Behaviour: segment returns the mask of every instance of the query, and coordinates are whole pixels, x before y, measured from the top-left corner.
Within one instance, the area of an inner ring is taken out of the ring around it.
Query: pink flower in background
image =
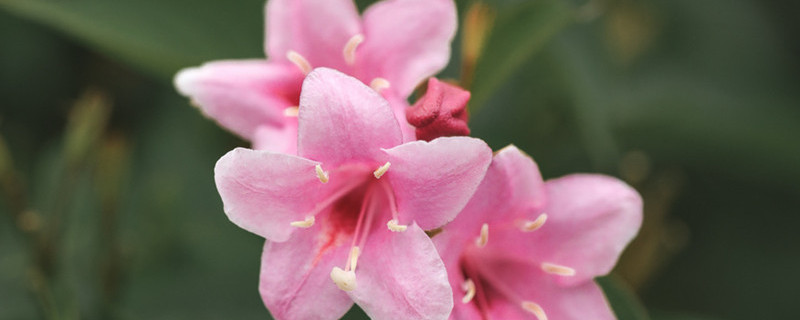
[[[193,100],[203,113],[231,131],[253,142],[255,148],[291,153],[295,153],[297,142],[297,118],[301,83],[305,75],[316,67],[334,68],[355,77],[379,91],[391,103],[395,115],[400,119],[405,141],[414,140],[413,129],[405,121],[406,99],[420,82],[442,69],[449,60],[451,42],[456,30],[456,12],[453,0],[385,0],[368,7],[361,18],[352,0],[269,0],[266,7],[266,31],[265,50],[269,60],[235,60],[211,62],[199,67],[184,69],[175,76],[175,84],[179,91]]]
[[[471,93],[457,86],[442,82],[435,78],[429,78],[426,94],[411,107],[406,110],[408,123],[417,128],[415,132],[418,139],[428,141],[444,136],[465,136],[469,134],[467,107]]]
[[[454,304],[444,265],[431,240],[423,231],[440,227],[454,218],[478,187],[491,161],[491,149],[481,140],[465,137],[440,138],[430,142],[418,141],[404,143],[398,122],[387,102],[374,91],[356,79],[330,69],[320,68],[310,73],[304,82],[299,104],[298,156],[238,148],[219,159],[215,171],[216,183],[228,217],[237,225],[267,239],[263,252],[260,291],[265,304],[277,319],[335,319],[341,317],[355,302],[374,319],[446,319]]]
[[[621,252],[637,233],[642,221],[642,200],[635,190],[617,179],[600,175],[575,174],[544,182],[533,160],[511,145],[497,153],[479,189],[458,217],[444,228],[433,240],[447,268],[449,280],[456,300],[451,319],[616,319],[594,277],[609,273]]]

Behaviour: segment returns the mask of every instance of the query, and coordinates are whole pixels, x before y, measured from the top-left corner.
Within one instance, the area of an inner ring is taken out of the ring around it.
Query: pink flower
[[[266,7],[266,31],[265,50],[269,60],[232,60],[211,62],[200,67],[184,69],[175,76],[175,85],[182,94],[190,97],[203,113],[231,131],[252,142],[255,148],[295,154],[296,149],[297,122],[300,88],[304,76],[315,67],[329,67],[349,74],[378,90],[392,105],[395,115],[400,119],[405,141],[415,140],[412,129],[405,121],[406,100],[418,83],[442,69],[449,61],[450,43],[456,31],[456,14],[453,0],[384,0],[369,7],[361,18],[352,0],[269,0]]]
[[[331,69],[319,68],[310,73],[304,82],[299,104],[298,156],[238,148],[223,156],[216,165],[215,176],[226,214],[237,225],[267,239],[263,252],[260,291],[265,304],[277,319],[333,319],[341,317],[355,301],[374,319],[446,319],[452,308],[452,297],[444,266],[425,230],[437,228],[452,220],[465,205],[480,183],[491,161],[491,149],[481,140],[465,137],[440,138],[430,142],[418,141],[403,143],[399,125],[386,101],[371,89],[357,80]]]
[[[637,233],[642,219],[642,200],[635,190],[617,179],[600,175],[576,174],[544,182],[533,160],[511,145],[497,153],[478,191],[458,217],[432,239],[444,260],[456,302],[450,319],[616,319],[594,277],[609,273],[621,252]]]
[[[456,86],[442,82],[435,78],[430,78],[428,83],[427,92],[410,108],[406,110],[407,119],[410,124],[416,128],[417,139],[429,141],[442,136],[454,136],[469,135],[470,131],[467,124],[467,104],[470,98],[470,92]]]

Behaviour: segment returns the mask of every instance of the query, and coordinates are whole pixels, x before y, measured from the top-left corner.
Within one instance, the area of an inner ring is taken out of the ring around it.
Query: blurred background
[[[618,0],[594,1],[543,0],[467,1],[457,1],[461,23],[450,65],[439,77],[454,79],[474,92],[470,106],[472,134],[487,141],[496,150],[512,142],[535,158],[547,179],[573,172],[602,172],[620,177],[637,188],[645,199],[645,225],[611,276],[599,279],[620,319],[796,319],[800,264],[800,105],[800,2],[773,0]],[[171,80],[176,70],[211,60],[263,57],[263,0],[0,0],[0,261],[0,319],[269,319],[257,290],[262,239],[236,227],[226,219],[213,182],[213,163],[231,148],[248,145],[205,118],[174,91]],[[347,317],[364,318],[363,312],[354,309]],[[371,1],[356,1],[362,11]]]

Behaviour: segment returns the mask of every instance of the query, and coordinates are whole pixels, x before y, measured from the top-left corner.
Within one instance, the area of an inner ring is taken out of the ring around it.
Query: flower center
[[[387,179],[381,179],[390,171],[391,163],[387,162],[373,170],[371,176],[365,166],[343,166],[331,172],[325,171],[321,165],[316,165],[314,173],[321,183],[330,184],[334,190],[323,200],[319,202],[314,210],[303,220],[292,222],[292,226],[302,228],[309,228],[315,224],[315,216],[325,210],[330,210],[324,222],[323,229],[324,239],[321,252],[325,252],[329,248],[338,246],[343,237],[351,237],[349,253],[341,267],[337,266],[332,269],[330,275],[334,283],[342,290],[351,291],[356,288],[356,268],[362,251],[372,230],[376,218],[391,216],[386,225],[388,229],[394,232],[404,232],[408,226],[400,224],[396,204],[394,193]],[[337,181],[337,177],[343,180]]]
[[[549,262],[538,262],[518,254],[513,255],[492,249],[491,246],[487,247],[489,240],[489,224],[484,223],[475,239],[474,243],[469,245],[462,253],[458,263],[464,280],[461,287],[464,293],[462,303],[475,303],[483,318],[488,320],[491,300],[500,298],[518,305],[521,309],[533,315],[539,320],[547,320],[548,318],[543,307],[535,302],[521,297],[514,283],[510,283],[508,278],[502,275],[516,269],[531,272],[530,266],[538,264],[539,268],[546,273],[558,276],[574,276],[576,272],[573,268]],[[499,231],[507,232],[532,232],[544,226],[547,214],[542,214],[532,221],[522,221],[517,224],[518,231],[511,228]]]

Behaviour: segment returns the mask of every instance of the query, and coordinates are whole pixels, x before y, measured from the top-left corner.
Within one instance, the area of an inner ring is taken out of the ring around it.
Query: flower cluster
[[[267,25],[266,60],[222,61],[184,70],[175,77],[176,87],[217,123],[253,143],[253,149],[238,148],[221,157],[215,168],[215,180],[227,216],[235,225],[265,238],[259,288],[264,303],[276,319],[333,319],[341,317],[355,302],[373,319],[602,319],[615,318],[593,277],[608,273],[641,224],[641,199],[634,189],[613,178],[596,175],[573,175],[544,182],[534,161],[512,145],[493,154],[486,142],[468,136],[466,107],[469,92],[431,77],[426,94],[410,107],[406,99],[419,84],[448,64],[450,43],[456,31],[456,13],[453,0],[385,0],[369,7],[361,18],[351,0],[270,0],[266,7]]]

